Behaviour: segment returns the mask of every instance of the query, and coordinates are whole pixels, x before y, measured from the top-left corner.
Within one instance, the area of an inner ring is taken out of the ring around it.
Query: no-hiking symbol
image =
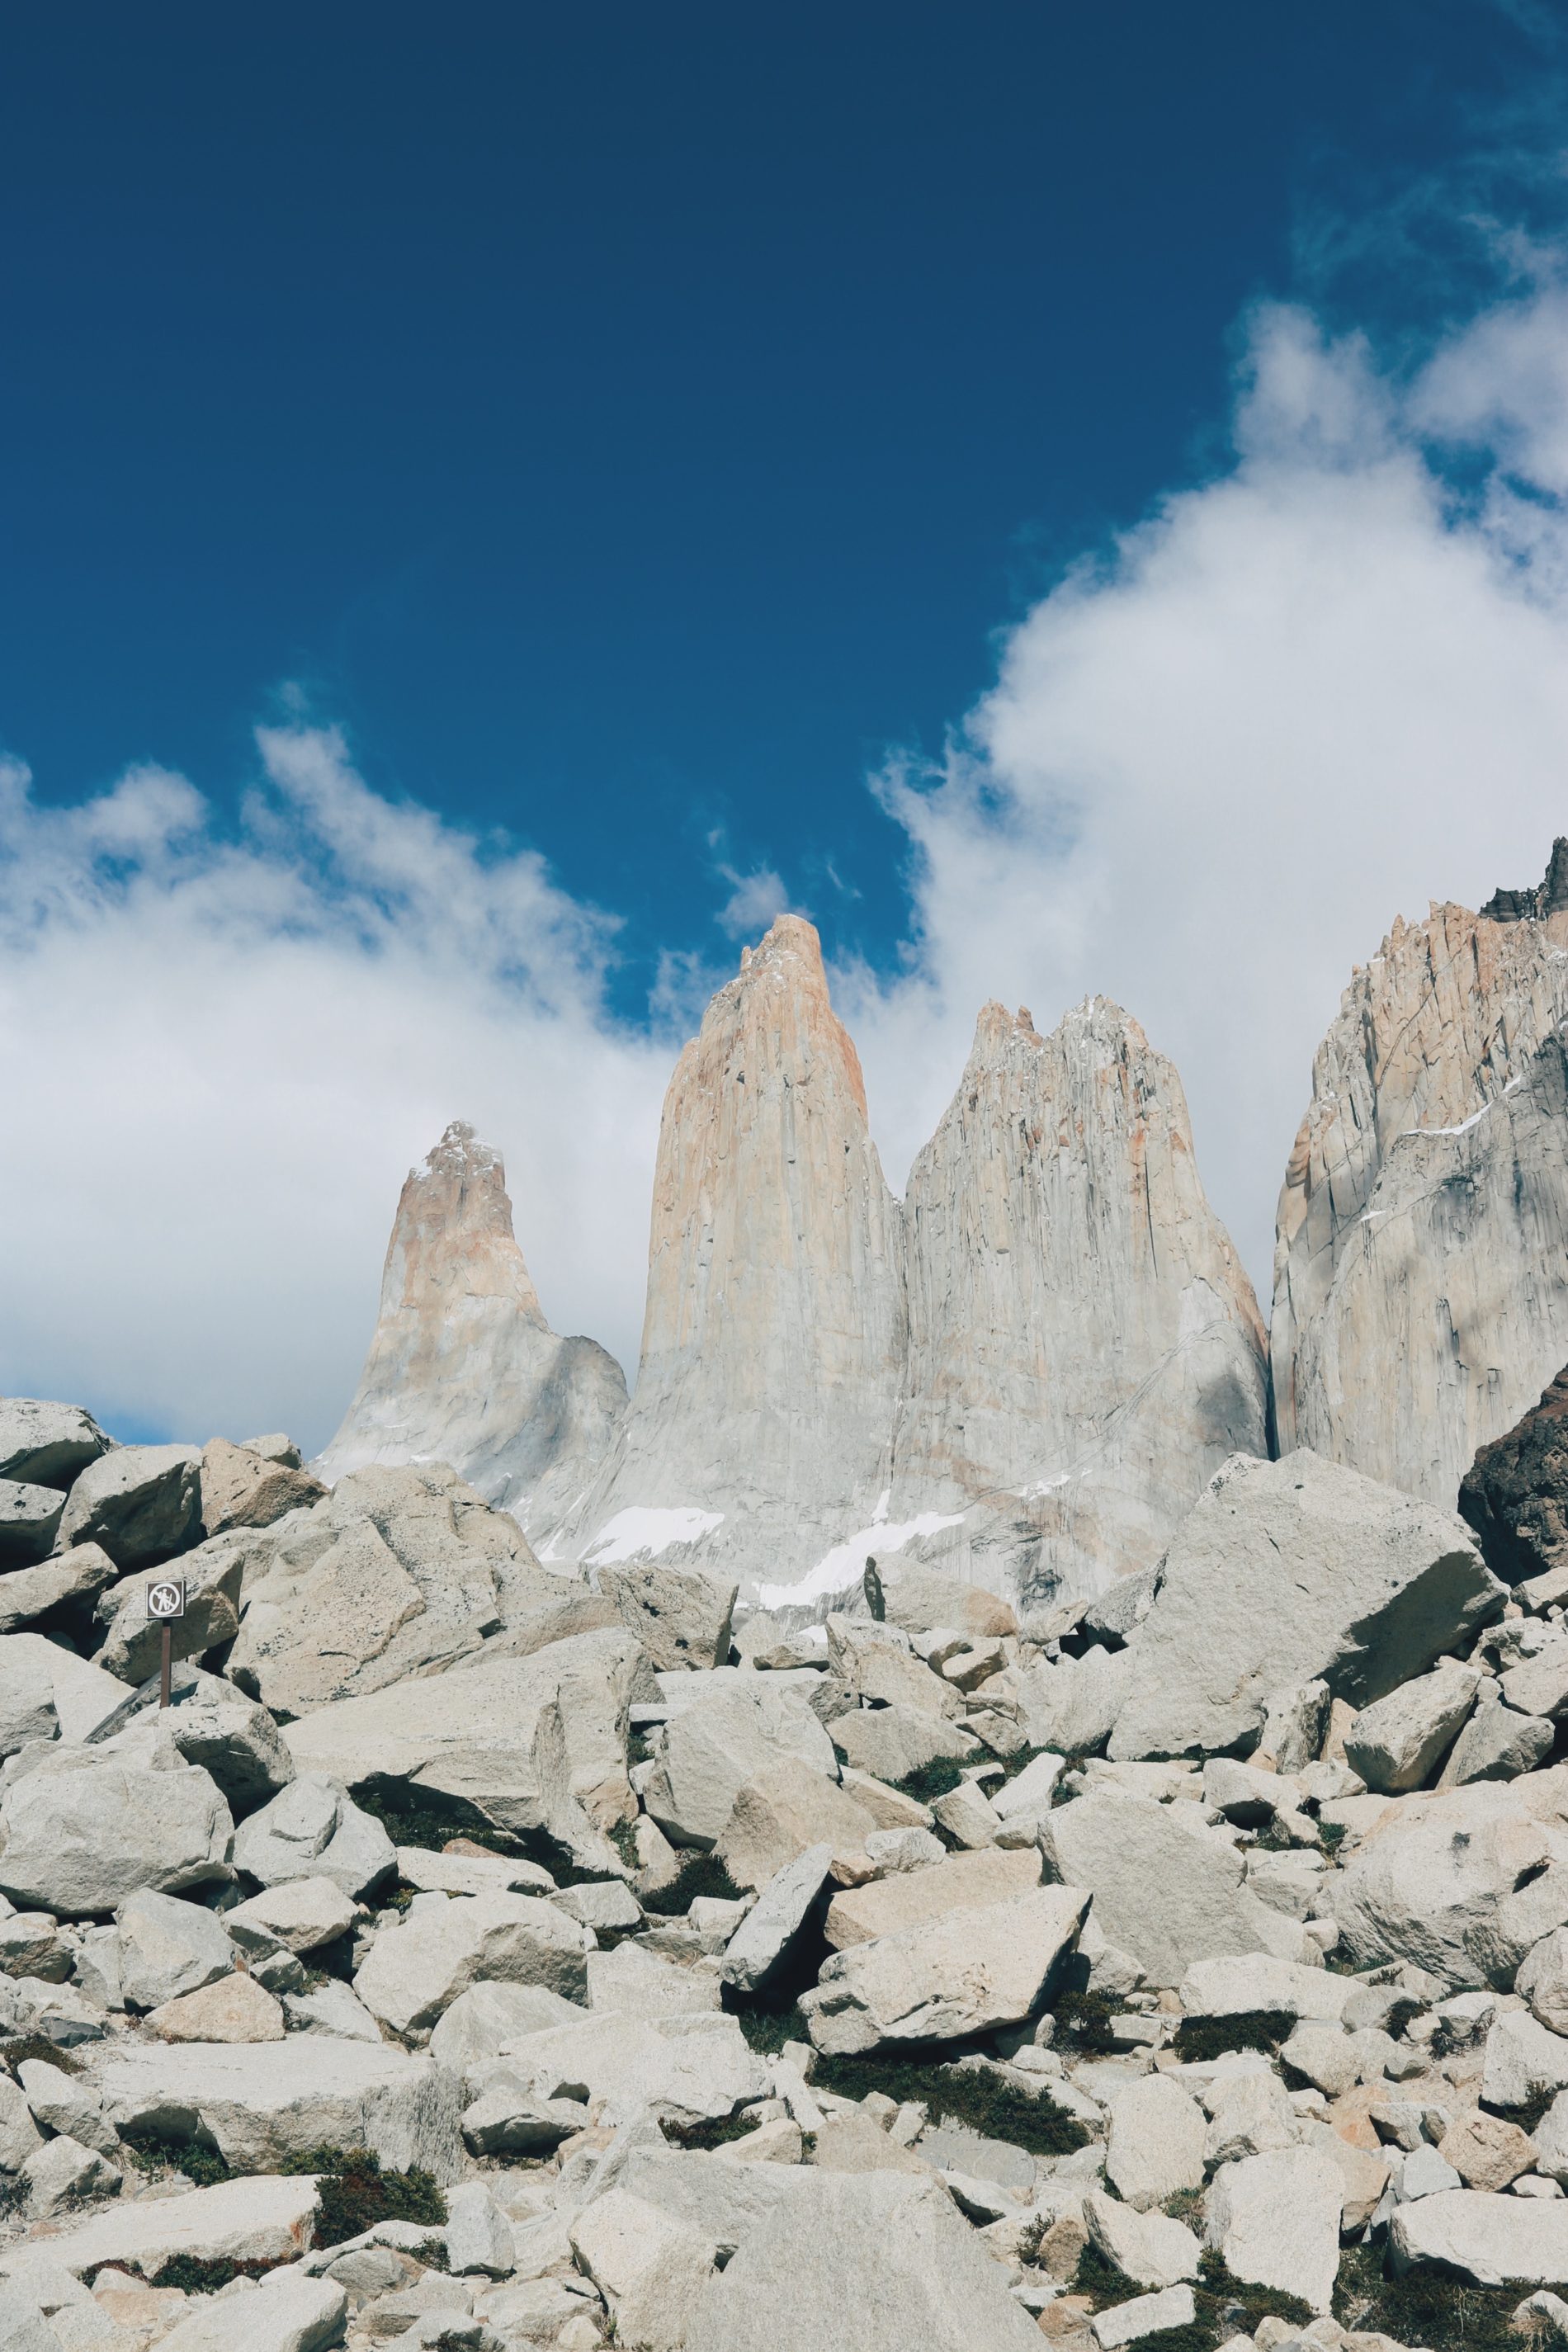
[[[185,1587],[183,1580],[161,1579],[150,1583],[147,1589],[147,1609],[149,1617],[154,1620],[167,1622],[184,1617],[185,1604]]]

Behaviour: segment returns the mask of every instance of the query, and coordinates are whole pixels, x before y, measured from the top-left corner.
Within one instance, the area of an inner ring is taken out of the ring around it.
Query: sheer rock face
[[[1560,886],[1568,852],[1561,844],[1539,891],[1497,893],[1486,916],[1445,904],[1415,927],[1398,921],[1373,962],[1357,972],[1314,1062],[1312,1099],[1291,1155],[1279,1209],[1271,1349],[1279,1451],[1302,1445],[1447,1508],[1478,1448],[1509,1430],[1568,1356],[1568,912]]]
[[[906,1201],[910,1356],[894,1456],[893,1517],[921,1508],[965,1514],[962,1542],[981,1581],[996,1586],[995,1567],[1023,1589],[1100,1590],[1118,1572],[1152,1566],[1211,1475],[1230,1454],[1268,1450],[1264,1333],[1251,1286],[1198,1181],[1186,1105],[1177,1074],[1121,1007],[1098,997],[1071,1011],[1047,1040],[1037,1035],[1027,1013],[986,1005],[959,1090],[912,1171]]]
[[[488,1501],[509,1509],[531,1534],[551,1527],[583,1490],[608,1448],[627,1394],[620,1366],[592,1339],[557,1337],[550,1328],[516,1241],[501,1157],[461,1122],[453,1122],[422,1167],[411,1171],[402,1192],[384,1267],[379,1318],[356,1392],[341,1428],[315,1467],[331,1481],[372,1464],[447,1463]]]
[[[869,1136],[859,1059],[831,1007],[816,931],[802,919],[782,916],[709,1007],[699,1035],[681,1054],[665,1100],[655,1181],[647,1308],[638,1382],[612,1458],[545,1554],[571,1552],[595,1565],[640,1558],[690,1559],[753,1584],[760,1576],[795,1586],[842,1531],[869,1518],[887,1486],[891,1431],[906,1349],[901,1217]]]

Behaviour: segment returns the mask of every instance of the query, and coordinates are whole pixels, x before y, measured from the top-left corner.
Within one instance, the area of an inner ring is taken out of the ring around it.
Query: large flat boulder
[[[866,1840],[877,1826],[873,1814],[837,1780],[794,1755],[785,1754],[741,1789],[713,1849],[736,1885],[760,1889],[789,1863],[819,1843],[826,1843],[837,1856],[863,1853]]]
[[[1095,1924],[1110,1943],[1136,1958],[1152,1986],[1175,1987],[1193,1962],[1225,1955],[1263,1951],[1299,1960],[1308,1942],[1297,1923],[1261,1901],[1246,1885],[1243,1855],[1226,1837],[1205,1824],[1200,1807],[1182,1801],[1165,1804],[1145,1797],[1107,1792],[1081,1797],[1052,1811],[1039,1832],[1048,1873],[1061,1881],[1093,1894]]]
[[[1434,2263],[1481,2286],[1520,2288],[1560,2286],[1568,2282],[1568,2201],[1521,2198],[1510,2194],[1449,2189],[1398,2205],[1389,2225],[1389,2263],[1397,2274],[1418,2263]]]
[[[183,2255],[205,2261],[290,2263],[310,2250],[317,2203],[317,2179],[312,2174],[238,2179],[171,2197],[117,2200],[80,2223],[54,2231],[44,2241],[16,2243],[0,2252],[0,2273],[25,2273],[29,2260],[44,2252],[49,2263],[79,2278],[110,2264],[152,2279],[168,2261]]]
[[[321,1481],[298,1465],[220,1439],[213,1439],[203,1448],[201,1474],[202,1519],[209,1537],[232,1528],[268,1527],[292,1511],[310,1507],[328,1493]]]
[[[1234,2277],[1301,2298],[1319,2314],[1329,2314],[1338,2270],[1344,2181],[1340,2167],[1325,2150],[1303,2146],[1249,2157],[1219,2168],[1209,2193],[1208,2239]]]
[[[734,2018],[710,2010],[663,2017],[634,2017],[614,2012],[593,2012],[582,2021],[517,2038],[502,2048],[498,2063],[543,2098],[584,2097],[598,2109],[600,2121],[614,2127],[648,2107],[679,2121],[729,2116],[737,2105],[763,2095],[768,2070],[747,2044]]]
[[[805,2192],[780,2196],[742,2234],[736,2252],[703,2289],[685,2334],[686,2352],[821,2352],[825,2346],[852,2346],[859,2352],[1038,2352],[1040,2335],[1033,2320],[1008,2291],[1006,2271],[982,2249],[944,2189],[910,2174],[881,2170],[863,2174],[804,2172]],[[786,2172],[789,2168],[731,2166],[731,2173]]]
[[[462,2095],[457,2077],[430,2056],[319,2034],[302,2034],[264,2044],[103,2044],[90,2058],[89,2076],[110,2118],[124,2135],[143,2131],[213,2143],[237,2171],[266,2172],[318,2147],[368,2147],[390,2169],[420,2166],[444,2182],[460,2177],[463,2157],[458,2125]]]
[[[898,1782],[941,1757],[966,1759],[981,1748],[978,1739],[960,1723],[898,1701],[880,1707],[854,1709],[834,1719],[831,1738],[850,1768],[885,1782]]]
[[[354,1991],[370,2012],[402,2035],[430,2030],[457,1998],[480,1980],[494,1979],[540,1986],[563,1999],[581,2001],[586,1991],[586,1953],[595,1947],[593,1935],[548,1900],[510,1892],[475,1896],[421,1895],[400,1925],[381,1930],[354,1978]]]
[[[824,1934],[835,1950],[920,1926],[949,1911],[978,1909],[992,1902],[1009,1901],[1039,1885],[1042,1858],[1037,1848],[1016,1850],[987,1849],[957,1854],[921,1869],[900,1873],[837,1894],[828,1906]]]
[[[831,1739],[803,1696],[767,1675],[753,1674],[719,1685],[710,1694],[701,1691],[664,1727],[655,1752],[655,1769],[642,1792],[647,1812],[678,1843],[710,1849],[724,1831],[741,1790],[784,1758],[794,1758],[832,1782],[839,1773]]]
[[[612,1604],[620,1621],[634,1633],[658,1670],[710,1670],[726,1664],[730,1653],[731,1618],[739,1590],[734,1582],[652,1562],[606,1565],[596,1571],[600,1590]]]
[[[58,1540],[62,1549],[82,1541],[98,1541],[123,1570],[163,1562],[197,1542],[201,1530],[200,1451],[192,1445],[120,1446],[90,1462],[75,1480],[60,1524]]]
[[[72,1610],[75,1605],[90,1603],[104,1587],[117,1580],[119,1570],[100,1545],[85,1543],[29,1568],[19,1568],[0,1576],[0,1636],[23,1631],[53,1612]]]
[[[1072,1886],[1043,1887],[974,1909],[952,1909],[921,1924],[839,1950],[823,1966],[816,1987],[803,1995],[799,2005],[816,2047],[833,2053],[854,2053],[890,2043],[954,2040],[1021,2021],[1037,2011],[1064,1958],[1075,1948],[1091,1898]]]
[[[1397,1959],[1415,1961],[1455,1990],[1484,1985],[1508,1990],[1531,1946],[1568,1920],[1568,1767],[1558,1766],[1510,1781],[1484,1781],[1392,1801],[1324,1888],[1347,1955],[1361,1968]]]
[[[514,1519],[490,1508],[444,1462],[412,1466],[372,1465],[344,1475],[325,1499],[247,1537],[246,1618],[228,1664],[232,1677],[271,1707],[300,1717],[340,1700],[378,1692],[451,1666],[552,1594],[584,1589],[542,1568]]]
[[[0,1477],[63,1490],[111,1444],[91,1416],[81,1408],[49,1401],[0,1397]]]
[[[1360,1713],[1343,1739],[1346,1764],[1376,1793],[1405,1793],[1421,1787],[1431,1779],[1473,1708],[1481,1679],[1477,1668],[1446,1658],[1431,1672],[1405,1683]]]
[[[1109,1741],[1111,1757],[1128,1759],[1246,1749],[1260,1734],[1271,1694],[1317,1678],[1357,1707],[1375,1702],[1500,1614],[1507,1591],[1483,1563],[1469,1530],[1457,1518],[1302,1449],[1273,1463],[1232,1456],[1186,1517],[1169,1549],[1159,1592],[1128,1654],[1133,1659],[1129,1693]]]
[[[6,1789],[0,1803],[0,1890],[20,1907],[45,1907],[68,1918],[107,1914],[141,1888],[174,1894],[227,1876],[235,1828],[228,1810],[212,1779],[199,1768],[157,1770],[91,1748],[64,1748],[44,1756]]]
[[[519,1834],[542,1829],[569,1847],[585,1866],[621,1866],[603,1832],[636,1811],[626,1771],[627,1715],[634,1689],[648,1666],[635,1637],[619,1629],[580,1634],[523,1658],[488,1659],[322,1707],[285,1727],[284,1737],[300,1772],[327,1775],[351,1787],[362,1781],[394,1780],[472,1804],[494,1825]]]
[[[33,1484],[0,1479],[0,1570],[21,1570],[41,1561],[50,1552],[64,1507],[62,1496],[56,1490]]]
[[[396,1865],[396,1850],[381,1822],[353,1804],[341,1785],[321,1774],[305,1773],[294,1780],[241,1825],[235,1841],[234,1858],[237,1867],[267,1888],[316,1876],[329,1879],[352,1898],[361,1899],[391,1875]]]

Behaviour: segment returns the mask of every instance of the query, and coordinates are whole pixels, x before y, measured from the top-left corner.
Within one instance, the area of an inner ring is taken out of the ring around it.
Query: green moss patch
[[[1405,2345],[1426,2347],[1426,2352],[1523,2352],[1532,2338],[1511,2325],[1511,2315],[1529,2291],[1520,2286],[1482,2289],[1433,2264],[1418,2264],[1399,2277],[1384,2277],[1379,2249],[1360,2246],[1347,2250],[1342,2260],[1333,2301],[1334,2315],[1342,2326],[1354,2332],[1381,2332]],[[1543,2325],[1534,2340],[1542,2343],[1553,2340]]]
[[[1225,2016],[1184,2019],[1178,2028],[1173,2043],[1177,2058],[1184,2063],[1208,2063],[1235,2051],[1252,2050],[1275,2054],[1295,2028],[1296,2016],[1287,2011],[1258,2010]]]
[[[695,1898],[709,1897],[728,1900],[740,1900],[746,1891],[732,1882],[724,1864],[711,1853],[693,1853],[683,1862],[678,1876],[667,1885],[639,1897],[644,1912],[664,1916],[684,1915]]]
[[[1188,2326],[1163,2330],[1139,2340],[1138,2352],[1155,2346],[1159,2352],[1211,2352],[1236,2334],[1252,2335],[1264,2317],[1274,2317],[1295,2326],[1305,2326],[1315,2315],[1308,2304],[1289,2294],[1242,2282],[1228,2273],[1217,2253],[1206,2251],[1200,2258],[1200,2278],[1193,2284],[1194,2320]],[[1150,2292],[1127,2277],[1090,2242],[1080,2256],[1072,2291],[1089,2298],[1096,2313]],[[1438,2352],[1430,2337],[1405,2339],[1423,2343]]]
[[[963,1778],[963,1769],[957,1759],[939,1756],[891,1784],[917,1802],[929,1806],[958,1786]]]
[[[855,2057],[818,2055],[812,2081],[825,2090],[859,2100],[875,2090],[900,2103],[923,2103],[933,2119],[960,2125],[1041,2156],[1068,2155],[1086,2144],[1089,2135],[1082,2125],[1045,2094],[1027,2094],[987,2069],[956,2067],[933,2062],[874,2053]]]
[[[289,2175],[321,2174],[315,2236],[319,2248],[339,2244],[383,2221],[400,2220],[434,2228],[443,2225],[447,2218],[445,2196],[430,2174],[416,2168],[406,2171],[384,2170],[374,2152],[322,2146],[287,2159],[279,2170]]]
[[[665,2122],[662,2127],[667,2140],[673,2146],[683,2150],[710,2151],[749,2136],[756,2127],[755,2117],[731,2116],[715,2119],[700,2119],[685,2124]]]
[[[212,2186],[232,2178],[228,2164],[218,2149],[195,2140],[183,2140],[145,2129],[123,2137],[123,2144],[135,2168],[143,2173],[153,2174],[175,2168],[199,2187]]]
[[[82,2063],[68,2052],[40,2033],[0,2042],[0,2061],[13,2076],[16,2076],[21,2064],[28,2061],[40,2061],[56,2066],[68,2074],[81,2074]]]

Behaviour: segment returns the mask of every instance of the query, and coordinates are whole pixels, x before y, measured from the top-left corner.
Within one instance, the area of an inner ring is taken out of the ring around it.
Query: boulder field
[[[0,1400],[0,1505],[53,1529],[0,1579],[0,2336],[16,2352],[364,2352],[395,2342],[450,2351],[1008,2352],[1047,2336],[1063,2352],[1369,2351],[1552,2339],[1568,2311],[1568,1567],[1560,1556],[1562,1389],[1474,1465],[1462,1518],[1310,1451],[1222,1463],[1149,1570],[1022,1620],[1005,1597],[931,1569],[863,1577],[811,1624],[772,1617],[695,1567],[542,1563],[519,1526],[443,1465],[369,1464],[325,1487],[284,1439],[117,1446],[77,1408]],[[166,1709],[148,1587],[184,1580]]]

